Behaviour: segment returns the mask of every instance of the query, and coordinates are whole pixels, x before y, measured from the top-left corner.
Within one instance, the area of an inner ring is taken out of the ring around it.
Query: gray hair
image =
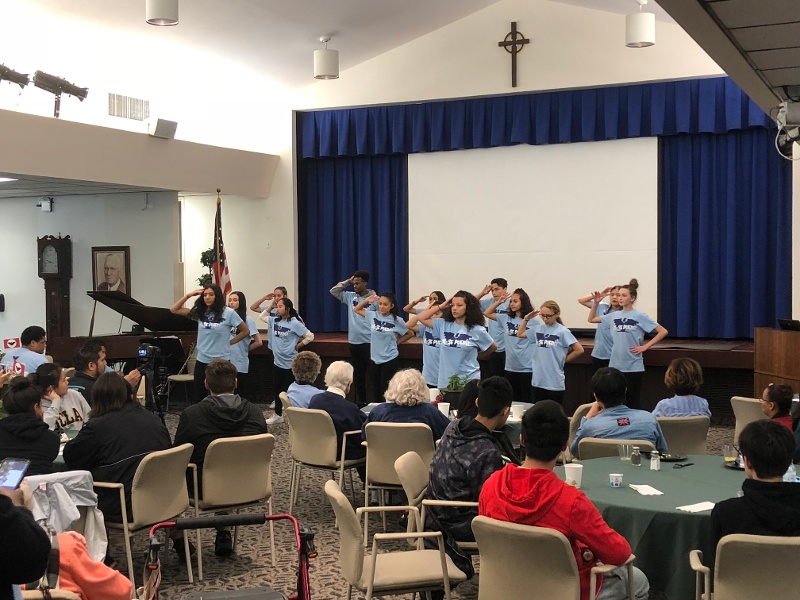
[[[296,381],[300,383],[309,383],[313,384],[316,380],[321,370],[321,359],[315,352],[309,351],[301,351],[292,359],[291,369]]]
[[[415,369],[404,369],[396,373],[389,382],[387,390],[384,395],[386,400],[402,406],[413,406],[424,403],[429,397],[428,389],[425,381],[420,371]]]
[[[352,384],[354,370],[352,365],[345,361],[335,361],[330,365],[326,371],[324,382],[327,387],[335,387],[347,391]]]

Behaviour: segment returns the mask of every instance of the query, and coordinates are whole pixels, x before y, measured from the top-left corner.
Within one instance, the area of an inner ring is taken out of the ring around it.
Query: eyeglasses
[[[548,319],[557,316],[554,314],[547,314],[539,313],[539,316],[544,319]]]

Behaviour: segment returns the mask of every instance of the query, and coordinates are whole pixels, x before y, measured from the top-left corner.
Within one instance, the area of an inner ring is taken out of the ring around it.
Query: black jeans
[[[398,357],[384,363],[378,364],[371,362],[370,371],[370,376],[372,381],[373,395],[373,402],[383,402],[385,392],[388,387],[388,383],[397,371],[399,366],[399,357]]]
[[[367,387],[366,383],[368,371],[371,363],[370,356],[370,343],[365,344],[349,344],[351,358],[351,362],[354,368],[354,384],[356,395],[356,404],[361,407],[368,403]],[[376,398],[375,401],[380,401],[380,398]]]
[[[556,391],[537,387],[532,387],[534,403],[547,399],[555,401],[558,403],[563,405],[565,390]]]
[[[529,403],[532,401],[531,380],[531,372],[517,372],[505,371],[505,377],[511,384],[514,394],[513,398],[515,402],[524,402]]]
[[[191,403],[198,403],[204,399],[208,394],[205,385],[205,370],[208,364],[198,361],[195,364],[193,375],[194,375],[193,384],[193,393],[194,397],[191,399]]]
[[[282,403],[279,397],[280,392],[286,392],[289,386],[294,381],[294,377],[292,373],[291,369],[284,369],[273,364],[273,381],[275,393],[275,414],[281,417],[283,409]]]
[[[627,385],[626,398],[625,404],[630,408],[635,409],[640,409],[640,404],[641,388],[644,375],[644,371],[638,372],[627,372],[623,373],[625,377]]]
[[[495,351],[488,357],[490,365],[490,371],[489,376],[498,376],[505,377],[505,351]]]

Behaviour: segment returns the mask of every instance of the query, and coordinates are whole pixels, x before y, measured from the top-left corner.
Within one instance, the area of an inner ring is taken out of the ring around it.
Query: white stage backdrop
[[[651,137],[626,140],[541,146],[520,146],[409,155],[409,292],[415,298],[440,288],[447,296],[462,288],[476,293],[494,277],[506,277],[510,289],[524,287],[537,309],[540,303],[551,298],[560,304],[565,325],[572,328],[588,327],[587,310],[576,302],[579,296],[608,285],[626,283],[633,276],[640,282],[638,307],[657,319],[657,140]]]

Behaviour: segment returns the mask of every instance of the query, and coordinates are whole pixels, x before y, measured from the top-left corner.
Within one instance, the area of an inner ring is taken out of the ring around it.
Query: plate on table
[[[744,471],[744,466],[740,465],[738,459],[737,461],[729,462],[724,462],[723,465],[727,468],[734,470]]]
[[[680,462],[685,461],[689,458],[686,455],[677,453],[669,453],[667,454],[661,454],[660,457],[662,462]]]

